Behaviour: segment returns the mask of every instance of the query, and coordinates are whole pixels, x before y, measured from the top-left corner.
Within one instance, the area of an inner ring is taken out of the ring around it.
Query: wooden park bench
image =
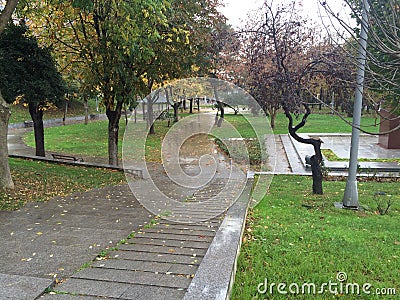
[[[35,126],[34,125],[33,121],[31,120],[28,120],[24,121],[24,127],[27,128]]]
[[[56,154],[52,154],[53,159],[63,160],[67,161],[82,162],[83,162],[83,159],[68,155]]]

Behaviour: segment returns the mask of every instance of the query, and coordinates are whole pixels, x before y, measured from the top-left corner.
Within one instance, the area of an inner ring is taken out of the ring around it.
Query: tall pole
[[[366,61],[366,54],[368,30],[368,21],[369,5],[368,0],[363,0],[362,16],[361,29],[357,61],[358,66],[357,75],[357,85],[355,93],[355,98],[353,114],[353,121],[349,168],[349,172],[346,184],[346,187],[343,199],[343,208],[358,209],[359,207],[357,181],[358,158],[359,140],[360,130],[358,129],[360,126],[362,106],[364,82],[364,77]]]

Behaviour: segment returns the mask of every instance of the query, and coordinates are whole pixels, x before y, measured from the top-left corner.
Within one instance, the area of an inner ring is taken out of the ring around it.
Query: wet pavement
[[[1,220],[0,234],[5,238],[0,247],[1,259],[0,274],[0,299],[170,299],[198,299],[196,289],[204,284],[209,288],[210,294],[204,294],[203,299],[211,299],[217,294],[227,294],[232,283],[234,268],[244,224],[251,185],[251,179],[236,196],[231,194],[232,190],[227,181],[246,183],[246,175],[238,168],[232,168],[231,162],[218,154],[214,160],[217,164],[216,176],[202,187],[190,189],[171,183],[159,164],[150,164],[149,168],[152,176],[148,179],[131,178],[128,185],[98,189],[65,197],[57,197],[45,203],[30,203],[16,212],[0,212]],[[172,215],[157,217],[143,206],[136,197],[139,193],[152,199],[147,184],[149,180],[155,181],[163,193],[186,205],[183,209]],[[199,161],[194,159],[205,140],[200,140],[195,148],[183,147],[185,156],[180,166],[189,175],[197,174]],[[31,156],[33,149],[23,145],[22,135],[27,129],[10,130],[9,142],[10,153]],[[197,204],[196,209],[191,211],[188,218],[187,208]],[[220,201],[239,196],[240,201]],[[206,163],[203,167],[211,169],[211,164]],[[205,220],[203,215],[212,212]],[[218,265],[210,262],[221,261]],[[135,190],[135,197],[130,188]]]
[[[310,169],[306,166],[305,157],[313,155],[314,151],[312,146],[295,141],[293,138],[287,135],[280,135],[282,141],[288,158],[292,173],[306,174],[310,174]],[[299,134],[304,138],[320,138],[323,142],[320,149],[329,149],[341,159],[348,159],[350,155],[351,134],[338,134],[314,133],[312,134]],[[386,149],[378,145],[378,136],[361,135],[359,147],[359,159],[366,159],[370,160],[394,158],[400,158],[400,149]],[[400,163],[394,162],[360,161],[359,164],[364,173],[380,173],[396,175],[400,172]],[[330,161],[325,158],[325,165],[332,173],[337,172],[345,172],[348,168],[348,162],[344,161]]]
[[[231,161],[223,156],[215,156],[214,160],[217,164],[217,175],[213,180],[198,188],[186,188],[178,184],[171,183],[161,165],[151,163],[148,170],[151,179],[132,178],[128,185],[98,189],[65,197],[57,197],[46,203],[29,203],[18,211],[10,212],[0,211],[1,222],[0,233],[4,241],[0,245],[0,299],[129,299],[214,299],[216,295],[227,295],[232,278],[247,209],[251,180],[244,186],[241,195],[230,195],[225,191],[246,180],[246,175],[237,168],[232,168]],[[269,164],[273,174],[310,174],[303,157],[314,154],[312,147],[297,142],[287,135],[267,135],[266,148],[270,150]],[[167,218],[156,218],[157,211],[145,209],[142,202],[137,200],[137,196],[149,198],[153,204],[158,199],[150,192],[148,179],[154,181],[158,190],[179,202],[186,208],[197,203],[205,203],[204,207],[195,207],[188,218],[187,211],[177,210]],[[198,156],[214,150],[203,136],[191,143],[192,147],[182,147],[182,158],[179,164],[187,175],[200,173]],[[400,150],[385,150],[378,145],[376,137],[360,136],[360,158],[400,158]],[[303,137],[319,137],[324,141],[322,149],[331,149],[338,157],[347,158],[349,154],[350,136],[345,134],[310,134]],[[14,154],[32,156],[35,150],[24,144],[22,137],[28,129],[11,129],[9,133],[9,153]],[[368,165],[378,171],[385,167],[399,168],[397,163],[374,163]],[[207,216],[207,221],[197,218],[213,210],[217,212]],[[240,198],[233,205],[222,200],[230,198]],[[329,164],[340,164],[345,171],[346,162],[329,162]],[[232,186],[226,185],[229,178],[233,179]],[[205,161],[203,167],[210,166],[209,162]],[[53,288],[42,295],[49,286]],[[131,191],[132,187],[136,192],[135,197]]]

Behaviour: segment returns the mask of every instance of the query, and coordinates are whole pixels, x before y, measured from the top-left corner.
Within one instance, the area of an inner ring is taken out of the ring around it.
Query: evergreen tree
[[[35,37],[29,35],[27,28],[24,24],[15,25],[11,22],[0,36],[0,89],[5,99],[8,103],[15,101],[26,103],[34,124],[36,152],[36,156],[45,156],[44,141],[43,113],[49,106],[61,104],[66,90],[64,82],[61,75],[57,70],[49,48],[40,47]]]

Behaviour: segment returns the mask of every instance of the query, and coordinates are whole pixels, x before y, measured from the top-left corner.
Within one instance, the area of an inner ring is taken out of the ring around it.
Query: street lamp
[[[358,65],[357,76],[357,83],[355,95],[355,99],[353,113],[353,122],[350,153],[349,172],[342,204],[342,208],[355,209],[359,208],[357,181],[358,157],[360,128],[362,105],[364,82],[364,77],[366,61],[366,54],[368,31],[368,21],[369,5],[368,0],[363,0],[362,19],[357,61]]]

